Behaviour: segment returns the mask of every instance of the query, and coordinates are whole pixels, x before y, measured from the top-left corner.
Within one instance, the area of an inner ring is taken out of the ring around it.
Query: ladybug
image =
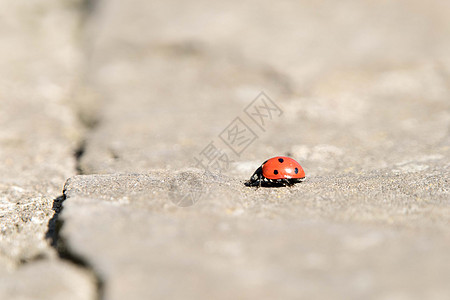
[[[249,180],[246,184],[248,186],[268,186],[266,187],[275,186],[291,186],[298,182],[302,182],[305,178],[305,173],[303,169],[299,163],[295,160],[291,158],[282,156],[278,156],[269,159],[264,162],[253,174]]]

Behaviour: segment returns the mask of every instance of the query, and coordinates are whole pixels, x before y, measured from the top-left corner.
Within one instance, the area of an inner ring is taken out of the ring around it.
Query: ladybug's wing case
[[[280,157],[275,157],[268,160],[266,164],[263,164],[263,177],[274,180],[283,179],[300,178],[304,178],[304,172],[302,168],[298,162],[291,158],[287,157],[279,156]]]

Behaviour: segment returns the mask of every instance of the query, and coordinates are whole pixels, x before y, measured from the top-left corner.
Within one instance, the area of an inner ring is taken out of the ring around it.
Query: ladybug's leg
[[[283,179],[283,181],[287,186],[291,186],[294,184],[288,179]]]

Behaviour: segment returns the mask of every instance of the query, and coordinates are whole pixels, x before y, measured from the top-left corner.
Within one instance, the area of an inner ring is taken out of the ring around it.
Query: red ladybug
[[[254,173],[246,184],[248,186],[290,186],[296,183],[303,181],[305,178],[305,173],[303,169],[299,163],[293,159],[288,157],[281,156],[277,156],[269,159],[264,162]]]

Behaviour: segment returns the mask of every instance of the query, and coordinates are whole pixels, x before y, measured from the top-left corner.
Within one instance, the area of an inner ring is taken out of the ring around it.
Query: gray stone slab
[[[66,183],[62,234],[71,250],[90,262],[105,283],[105,298],[110,299],[143,299],[147,298],[164,299],[182,298],[189,299],[272,299],[276,298],[291,299],[305,298],[324,299],[336,298],[351,299],[447,299],[450,295],[448,281],[450,276],[448,247],[450,243],[450,232],[448,228],[448,177],[432,176],[423,172],[419,173],[420,181],[409,174],[392,174],[378,172],[349,176],[316,176],[291,188],[250,188],[243,185],[242,181],[224,176],[204,174],[201,170],[189,169],[178,172],[158,171],[145,174],[90,175],[73,177]],[[178,207],[194,194],[198,202],[189,207]]]

